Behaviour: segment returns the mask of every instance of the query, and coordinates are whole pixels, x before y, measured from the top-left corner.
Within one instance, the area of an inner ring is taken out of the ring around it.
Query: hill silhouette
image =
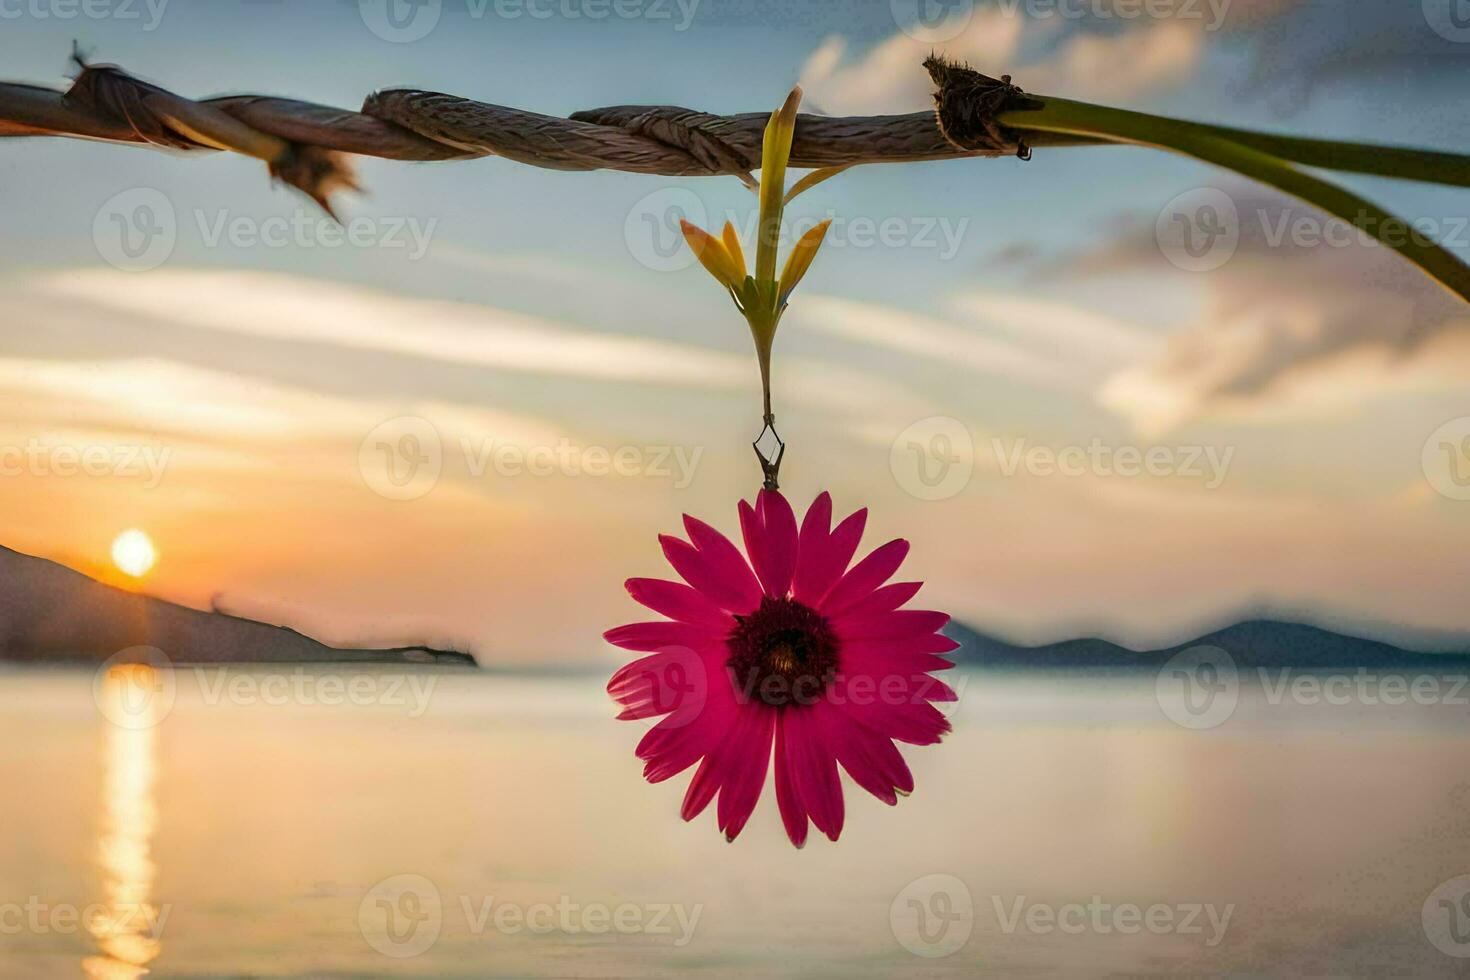
[[[473,655],[418,647],[360,649],[331,647],[290,629],[220,613],[197,610],[107,585],[57,563],[0,547],[0,660],[28,662],[100,662],[133,647],[154,647],[175,663],[320,663],[476,665]]]
[[[1178,644],[1154,650],[1135,650],[1103,639],[1081,638],[1034,646],[1017,645],[978,631],[954,620],[943,630],[962,645],[947,656],[961,666],[1000,669],[1114,670],[1122,669],[1156,669],[1180,651],[1203,645],[1218,647],[1230,654],[1240,669],[1291,667],[1298,670],[1470,669],[1470,648],[1463,652],[1425,652],[1406,650],[1384,642],[1351,636],[1307,624],[1266,619],[1246,620]]]

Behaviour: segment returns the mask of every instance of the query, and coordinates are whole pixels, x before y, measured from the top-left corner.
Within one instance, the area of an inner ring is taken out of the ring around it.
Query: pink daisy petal
[[[900,753],[891,740],[860,725],[832,705],[823,705],[824,719],[839,747],[839,761],[858,784],[891,805],[895,803],[897,795],[906,795],[913,791],[913,778]]]
[[[642,605],[671,619],[724,632],[734,625],[731,616],[697,590],[685,584],[650,578],[631,578],[624,584],[630,595]]]
[[[687,718],[690,712],[702,711],[711,698],[709,677],[712,670],[718,670],[718,664],[691,650],[671,649],[658,652],[626,665],[615,673],[607,685],[608,692],[615,701],[626,706],[619,719],[635,719],[682,711]]]
[[[665,620],[630,624],[606,631],[603,636],[609,643],[629,650],[652,652],[675,648],[716,652],[723,641],[723,637],[707,628],[686,623]]]
[[[900,638],[877,640],[864,640],[848,639],[844,640],[844,651],[859,650],[866,652],[872,650],[900,655],[925,654],[944,654],[957,648],[959,644],[950,637],[937,633],[931,634],[916,634]]]
[[[819,604],[821,612],[829,616],[835,616],[865,598],[888,580],[897,570],[908,553],[909,543],[903,539],[895,539],[876,549],[846,573]]]
[[[766,535],[759,512],[746,501],[740,500],[737,506],[743,541],[752,567],[762,584],[770,575]]]
[[[813,824],[831,840],[838,840],[844,821],[844,804],[834,756],[826,745],[819,725],[810,710],[796,709],[785,711],[786,736],[792,759],[794,784]]]
[[[642,700],[630,699],[631,703],[622,711],[617,714],[615,719],[620,721],[637,720],[654,717],[668,713],[670,709],[658,705],[655,698],[651,695]]]
[[[863,617],[852,617],[847,614],[830,618],[844,639],[861,640],[884,640],[901,639],[917,635],[934,634],[950,622],[950,615],[941,612],[922,610],[896,610]]]
[[[711,685],[704,703],[690,705],[671,714],[650,729],[639,742],[635,755],[645,761],[644,776],[650,782],[659,782],[683,771],[716,749],[725,737],[736,714],[736,704],[728,685]]]
[[[736,546],[724,535],[706,523],[688,515],[684,515],[683,521],[691,542],[723,579],[737,586],[746,604],[753,604],[759,601],[760,587],[749,563]]]
[[[853,698],[837,705],[851,718],[873,731],[893,739],[917,745],[937,744],[951,729],[951,725],[941,713],[925,701],[919,700],[915,703],[906,697],[897,699]]]
[[[760,491],[756,510],[765,534],[765,568],[760,577],[767,595],[784,598],[790,591],[798,553],[798,532],[794,514],[790,505],[778,491],[764,490]]]
[[[862,677],[876,680],[891,674],[908,674],[951,669],[955,665],[950,661],[930,653],[900,649],[894,646],[892,641],[871,641],[862,643],[852,643],[844,647],[842,674],[850,680]]]
[[[656,653],[632,662],[619,669],[612,677],[607,686],[607,691],[614,700],[629,709],[618,717],[645,717],[655,714],[664,714],[678,707],[677,703],[667,703],[652,710],[659,701],[669,702],[673,700],[668,689],[658,683],[658,678],[672,666],[673,654]]]
[[[898,794],[906,796],[914,791],[914,779],[901,753],[891,740],[857,726],[858,736],[867,751],[869,757],[891,783]]]
[[[871,756],[862,734],[865,730],[832,705],[824,703],[814,706],[836,752],[837,760],[859,786],[889,805],[894,805],[897,801],[893,780],[885,773],[883,764]]]
[[[686,821],[691,821],[701,813],[714,798],[719,788],[722,775],[719,762],[720,752],[718,748],[704,756],[687,789],[681,808],[681,818]]]
[[[917,693],[930,702],[957,702],[958,694],[943,681],[926,673],[913,676]]]
[[[723,609],[736,614],[746,614],[759,603],[761,593],[752,573],[746,567],[743,574],[718,565],[693,546],[673,536],[661,535],[659,539],[666,557],[671,565],[688,584]]]
[[[834,622],[840,622],[850,618],[857,618],[897,610],[916,595],[922,586],[922,582],[905,582],[885,585],[871,593],[844,612],[841,617],[834,617]]]
[[[789,731],[788,716],[791,712],[781,711],[777,713],[774,768],[776,797],[782,821],[791,842],[797,849],[804,846],[808,831],[808,819],[795,785],[793,753]]]
[[[726,747],[730,757],[729,770],[722,784],[717,809],[718,825],[725,833],[727,841],[733,841],[744,827],[755,807],[763,787],[771,754],[771,748],[776,712],[763,705],[752,704],[742,708],[738,725]]]
[[[800,601],[811,593],[816,584],[816,575],[823,565],[819,559],[828,552],[832,511],[831,495],[823,491],[814,501],[805,514],[798,533],[797,563],[793,579],[793,595]]]
[[[810,606],[817,607],[847,569],[861,539],[867,518],[867,511],[864,507],[840,522],[827,539],[825,545],[813,548],[809,555],[806,549],[800,553],[797,580],[800,590],[794,593],[796,599]]]
[[[745,732],[760,721],[756,715],[770,713],[764,704],[737,704],[735,712],[726,722],[718,745],[704,756],[687,790],[681,809],[681,816],[686,821],[692,820],[704,810],[725,783],[737,777],[741,766],[739,751]],[[765,753],[769,756],[769,740]]]
[[[645,757],[644,776],[649,783],[658,783],[679,774],[714,750],[723,731],[709,731],[707,726],[686,725],[665,730],[657,726],[651,729],[639,743],[638,754]]]
[[[860,678],[851,678],[843,683],[833,683],[831,702],[841,706],[875,703],[890,706],[919,705],[932,701],[953,701],[957,698],[947,684],[930,674],[922,672],[904,673],[897,669],[881,676],[868,679],[871,683],[860,683]]]

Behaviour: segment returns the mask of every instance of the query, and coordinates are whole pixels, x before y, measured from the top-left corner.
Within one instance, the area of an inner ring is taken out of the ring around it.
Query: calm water
[[[1177,727],[1160,712],[1152,676],[1111,680],[968,677],[950,738],[942,746],[907,751],[919,788],[895,809],[849,791],[848,826],[839,845],[817,837],[798,853],[785,842],[769,791],[740,841],[725,844],[709,811],[692,825],[676,818],[686,777],[649,788],[631,754],[640,726],[613,721],[598,678],[537,680],[466,674],[416,674],[417,689],[391,674],[360,675],[354,695],[336,676],[180,672],[173,678],[118,676],[96,687],[85,672],[0,673],[0,783],[6,788],[0,850],[0,976],[318,976],[412,975],[605,977],[761,974],[783,976],[1206,974],[1465,976],[1470,942],[1470,858],[1470,714],[1459,704],[1313,706],[1248,688],[1230,719],[1205,731]]]

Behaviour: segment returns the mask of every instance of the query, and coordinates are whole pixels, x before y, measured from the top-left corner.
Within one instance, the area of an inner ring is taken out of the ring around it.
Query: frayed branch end
[[[937,87],[934,94],[936,123],[944,138],[958,148],[969,152],[1014,153],[1022,159],[1030,159],[1031,150],[1014,130],[1000,125],[995,119],[1006,111],[1042,108],[1043,103],[1029,96],[1006,75],[997,80],[958,63],[931,54],[923,63]]]

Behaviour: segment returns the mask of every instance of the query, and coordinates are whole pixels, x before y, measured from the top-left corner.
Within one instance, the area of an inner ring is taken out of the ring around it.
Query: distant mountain
[[[943,631],[962,645],[948,656],[962,666],[998,669],[1113,670],[1122,669],[1156,669],[1182,650],[1198,646],[1213,646],[1227,651],[1241,670],[1292,668],[1300,670],[1387,669],[1470,669],[1470,651],[1451,653],[1413,652],[1382,642],[1354,637],[1309,625],[1271,620],[1248,620],[1165,649],[1136,651],[1102,639],[1075,639],[1039,646],[1021,646],[997,639],[953,620]]]
[[[320,663],[477,665],[471,654],[417,647],[362,649],[330,647],[290,629],[216,612],[201,611],[105,585],[62,565],[0,547],[0,662],[100,662],[127,648],[156,647],[175,663]],[[1470,671],[1470,642],[1461,652],[1419,652],[1306,624],[1253,618],[1167,648],[1137,651],[1103,639],[1082,638],[1035,646],[1013,644],[953,620],[943,631],[962,645],[949,655],[958,665],[985,669],[1100,670],[1156,669],[1180,651],[1205,644],[1226,650],[1241,670],[1292,668],[1300,670],[1417,669]]]
[[[350,649],[329,647],[292,630],[215,612],[205,612],[109,586],[58,564],[0,547],[0,661],[45,662],[101,662],[128,648],[143,646],[158,648],[174,663],[319,663],[476,665],[473,655],[420,648]]]

